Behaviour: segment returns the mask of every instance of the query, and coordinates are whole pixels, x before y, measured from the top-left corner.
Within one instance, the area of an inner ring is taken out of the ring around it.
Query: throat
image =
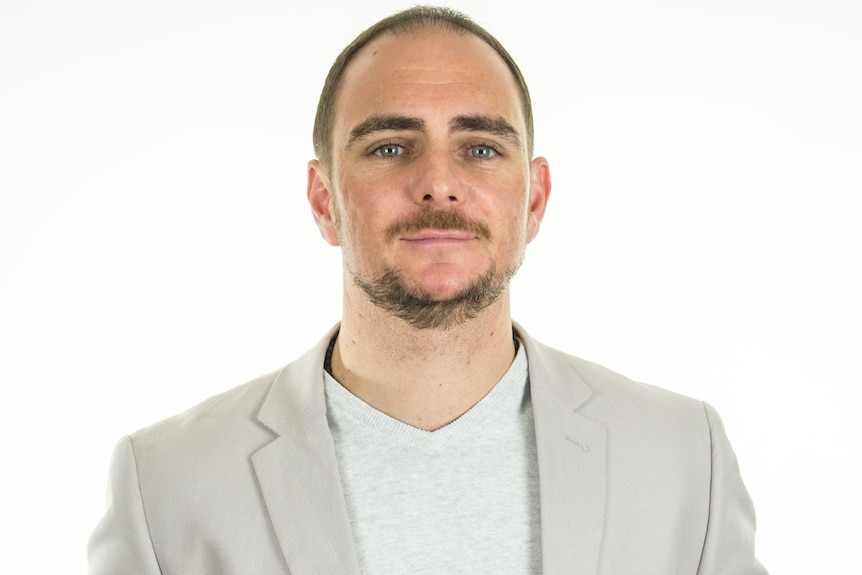
[[[348,336],[344,325],[330,342],[324,362],[324,369],[342,386],[364,402],[393,418],[418,428],[431,431],[441,428],[463,415],[489,392],[511,366],[519,344],[513,334],[510,322],[507,331],[492,333],[472,346],[457,338],[445,342],[424,340],[425,345],[415,346],[384,344],[378,341],[364,342]]]

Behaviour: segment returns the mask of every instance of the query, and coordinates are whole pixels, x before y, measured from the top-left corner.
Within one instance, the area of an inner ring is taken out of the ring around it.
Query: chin
[[[452,278],[437,278],[437,281],[413,286],[407,284],[402,274],[391,269],[369,281],[354,275],[355,284],[362,289],[373,304],[418,329],[450,329],[477,317],[487,308],[498,300],[507,287],[512,274],[498,274],[496,268],[479,277],[457,281]]]

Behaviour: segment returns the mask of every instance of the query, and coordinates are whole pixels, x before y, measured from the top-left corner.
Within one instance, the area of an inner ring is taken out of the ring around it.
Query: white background
[[[544,225],[513,288],[514,316],[538,339],[642,380],[710,401],[722,413],[758,511],[758,554],[774,574],[850,573],[858,559],[860,503],[859,439],[862,252],[862,3],[834,0],[483,2],[464,0],[456,5],[496,34],[520,63],[532,90],[536,119],[536,150],[551,162],[554,189]],[[8,575],[85,572],[85,541],[103,511],[109,456],[118,437],[286,363],[321,337],[340,313],[340,253],[320,240],[305,202],[306,162],[312,155],[310,134],[317,97],[330,62],[359,30],[409,3],[385,0],[372,3],[316,1],[294,9],[289,2],[176,0],[147,2],[0,0],[0,573]]]

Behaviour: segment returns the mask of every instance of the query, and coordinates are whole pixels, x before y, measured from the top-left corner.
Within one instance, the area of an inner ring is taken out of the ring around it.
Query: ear
[[[332,200],[329,180],[326,171],[319,161],[315,159],[308,162],[308,178],[307,197],[316,223],[322,236],[331,246],[339,246],[335,224],[330,205]]]
[[[551,190],[551,182],[548,161],[543,157],[537,157],[532,161],[531,168],[531,176],[528,221],[527,230],[527,242],[531,242],[535,238],[538,233],[540,225],[543,219],[546,207]]]

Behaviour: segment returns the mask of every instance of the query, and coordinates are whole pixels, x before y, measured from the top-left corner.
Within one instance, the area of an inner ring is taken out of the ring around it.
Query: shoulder
[[[540,417],[552,420],[553,414],[560,414],[560,421],[577,422],[581,428],[589,421],[591,428],[601,430],[602,443],[607,446],[607,468],[611,477],[611,488],[623,492],[638,492],[645,485],[651,485],[658,489],[694,489],[703,498],[708,491],[717,416],[704,402],[657,386],[639,382],[598,364],[534,342],[534,354],[530,358],[531,388],[538,429]]]
[[[647,407],[658,411],[695,410],[702,418],[704,415],[704,406],[701,400],[684,395],[654,384],[637,381],[606,367],[584,359],[559,352],[557,352],[571,368],[592,390],[591,400],[596,403],[607,403],[615,405],[620,409],[632,408],[642,412]]]
[[[162,465],[175,458],[185,459],[189,453],[204,454],[228,443],[264,441],[273,435],[257,421],[257,415],[278,375],[283,370],[276,370],[222,393],[215,395],[180,413],[132,433],[129,438],[138,461],[157,458]]]
[[[610,430],[628,429],[651,433],[664,431],[678,436],[683,435],[709,440],[710,409],[703,401],[680,394],[658,386],[636,381],[609,368],[545,345],[529,338],[528,348],[530,364],[531,384],[535,392],[546,395],[583,415],[601,423]]]
[[[132,433],[131,439],[136,448],[144,449],[159,445],[173,445],[192,449],[225,443],[233,445],[246,441],[270,440],[290,425],[289,421],[302,416],[308,405],[316,401],[322,390],[322,359],[331,332],[313,347],[286,365],[224,392],[213,396],[183,412]]]

